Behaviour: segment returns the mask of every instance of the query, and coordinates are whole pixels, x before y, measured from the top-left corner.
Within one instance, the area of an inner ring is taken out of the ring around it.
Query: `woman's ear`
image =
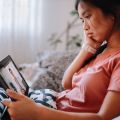
[[[112,14],[111,16],[111,19],[114,23],[115,19],[115,18]]]

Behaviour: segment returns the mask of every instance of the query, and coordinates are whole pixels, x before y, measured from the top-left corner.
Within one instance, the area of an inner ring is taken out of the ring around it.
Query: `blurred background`
[[[75,10],[74,11],[74,6],[75,0],[0,0],[0,59],[2,59],[9,54],[13,57],[16,62],[20,64],[23,63],[31,63],[35,61],[38,53],[44,51],[64,51],[76,49],[80,49],[79,48],[81,44],[82,36],[81,24],[79,20]]]

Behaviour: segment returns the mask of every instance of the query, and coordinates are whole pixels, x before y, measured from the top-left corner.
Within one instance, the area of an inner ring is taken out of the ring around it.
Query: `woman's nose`
[[[87,22],[84,22],[83,27],[84,30],[89,30],[90,27]]]

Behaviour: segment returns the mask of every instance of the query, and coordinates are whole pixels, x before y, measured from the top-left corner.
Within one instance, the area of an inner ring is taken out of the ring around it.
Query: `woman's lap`
[[[28,94],[28,98],[29,97],[35,101],[35,102],[39,104],[39,103],[44,105],[48,107],[55,108],[53,109],[57,109],[56,104],[56,102],[57,92],[54,91],[50,89],[46,89],[34,90],[30,89]]]

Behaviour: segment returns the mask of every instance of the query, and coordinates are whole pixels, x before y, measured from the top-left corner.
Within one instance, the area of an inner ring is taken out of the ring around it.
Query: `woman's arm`
[[[79,71],[82,66],[86,60],[90,58],[93,54],[89,52],[84,49],[81,49],[81,51],[79,53],[68,68],[65,72],[63,77],[62,84],[65,89],[71,89],[72,85],[72,78],[74,73]]]
[[[67,112],[56,110],[46,107],[42,105],[38,105],[33,101],[27,97],[21,94],[17,93],[13,91],[10,91],[6,93],[12,98],[16,99],[18,101],[13,102],[9,101],[5,101],[3,102],[7,107],[8,105],[8,111],[12,119],[17,120],[52,120],[87,120],[110,120],[120,115],[120,103],[119,105],[120,99],[120,92],[115,92],[109,91],[106,96],[101,107],[100,111],[97,113],[79,113]]]
[[[55,110],[44,106],[41,106],[41,108],[38,112],[38,118],[37,116],[38,119],[36,120],[57,120],[55,119],[60,120],[103,120],[98,114],[94,113],[79,113],[67,112]]]
[[[37,120],[56,120],[57,117],[57,120],[110,120],[120,115],[120,103],[119,105],[120,99],[120,94],[119,92],[115,92],[109,91],[106,96],[104,100],[103,104],[99,112],[97,113],[75,113],[60,111],[52,109],[42,106],[40,108],[38,111],[38,115]]]
[[[62,82],[62,86],[66,89],[71,89],[72,87],[72,80],[73,74],[79,71],[85,62],[87,60],[95,54],[97,49],[99,48],[102,43],[98,42],[92,38],[87,36],[85,30],[84,33],[84,39],[83,43],[84,41],[82,48],[79,53],[68,68],[65,72],[63,76]]]

